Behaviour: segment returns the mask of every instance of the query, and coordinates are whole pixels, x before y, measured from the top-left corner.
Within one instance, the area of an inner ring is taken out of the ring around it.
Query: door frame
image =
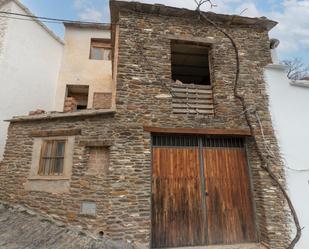
[[[261,236],[259,224],[256,210],[257,210],[254,192],[253,175],[252,168],[252,164],[249,157],[249,149],[248,147],[249,139],[247,136],[244,140],[244,147],[246,156],[247,164],[249,179],[250,189],[252,206],[253,210],[253,217],[255,225],[255,230],[257,243],[261,241]]]

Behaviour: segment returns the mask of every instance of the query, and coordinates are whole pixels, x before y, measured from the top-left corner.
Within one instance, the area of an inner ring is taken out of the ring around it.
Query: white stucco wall
[[[297,170],[309,169],[309,87],[309,82],[304,82],[308,87],[292,85],[286,76],[286,67],[277,65],[269,65],[265,70],[265,75],[268,85],[268,92],[270,96],[271,111],[274,125],[281,149],[282,154],[288,167]],[[286,169],[288,189],[292,200],[296,208],[300,221],[302,227],[304,227],[302,238],[296,248],[299,249],[309,249],[309,172],[297,171]]]
[[[7,27],[2,57],[0,57],[0,84],[1,88],[0,93],[0,161],[3,153],[6,137],[8,124],[2,121],[10,118],[15,115],[27,114],[31,110],[39,108],[46,110],[52,110],[59,69],[60,67],[63,45],[55,39],[42,27],[37,22],[8,19],[8,29]],[[27,13],[13,1],[11,3],[11,11],[24,14]]]
[[[64,103],[66,92],[66,85],[89,85],[88,108],[92,108],[93,96],[93,92],[106,92],[111,93],[113,84],[112,75],[112,61],[104,60],[90,60],[89,58],[90,52],[91,38],[96,38],[111,39],[110,30],[106,30],[88,27],[90,28],[85,27],[81,28],[72,26],[66,26],[64,40],[65,44],[59,78],[57,88],[57,92],[55,102],[55,110],[59,111],[63,111]]]

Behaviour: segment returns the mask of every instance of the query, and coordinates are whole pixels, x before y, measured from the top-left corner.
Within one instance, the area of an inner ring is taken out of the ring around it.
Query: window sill
[[[69,177],[61,176],[32,176],[27,179],[31,181],[39,180],[54,181],[67,181],[71,179]]]

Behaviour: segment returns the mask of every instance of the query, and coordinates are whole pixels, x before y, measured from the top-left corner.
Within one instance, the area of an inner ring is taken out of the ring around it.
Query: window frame
[[[112,50],[111,41],[110,39],[92,38],[91,37],[90,46],[90,50],[89,59],[92,60],[98,60],[107,61],[111,61],[112,57]],[[100,59],[96,58],[94,58],[93,54],[93,49],[102,49],[101,53],[101,57]],[[105,50],[109,50],[109,54],[108,59],[104,59],[105,51]]]
[[[64,175],[65,169],[65,160],[67,143],[67,139],[43,139],[41,143],[41,148],[39,162],[38,168],[37,175],[41,177],[60,177]],[[62,163],[61,170],[57,174],[55,169],[56,167],[56,163],[57,159],[61,159]],[[58,143],[63,143],[63,147],[62,156],[57,156]],[[49,167],[51,167],[48,174],[45,174],[46,168],[46,160],[49,160]],[[47,157],[46,155],[48,148],[48,144],[52,144],[51,147],[50,156]]]
[[[213,60],[212,62],[213,54],[213,43],[209,42],[205,42],[199,41],[192,39],[182,39],[181,37],[173,38],[171,36],[170,41],[170,64],[171,74],[170,76],[173,81],[173,67],[172,58],[173,48],[174,44],[181,44],[191,46],[198,46],[203,47],[208,50],[207,55],[208,63],[209,83],[210,84],[200,84],[192,82],[191,84],[183,82],[184,85],[193,85],[198,87],[199,86],[208,86],[212,87],[213,85],[213,75],[212,66]]]

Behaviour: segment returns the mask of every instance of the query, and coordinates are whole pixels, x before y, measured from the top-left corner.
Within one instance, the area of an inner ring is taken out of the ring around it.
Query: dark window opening
[[[209,62],[209,53],[210,47],[205,45],[201,45],[196,43],[192,43],[180,41],[172,41],[171,46],[171,59],[172,79],[177,82],[179,81],[186,84],[211,85],[210,77]]]
[[[90,59],[95,60],[111,60],[111,41],[107,39],[93,39],[95,38],[91,39],[91,40]]]
[[[67,99],[73,99],[74,101],[75,106],[76,110],[80,110],[87,109],[88,101],[89,90],[89,86],[81,85],[68,85],[67,88]]]

